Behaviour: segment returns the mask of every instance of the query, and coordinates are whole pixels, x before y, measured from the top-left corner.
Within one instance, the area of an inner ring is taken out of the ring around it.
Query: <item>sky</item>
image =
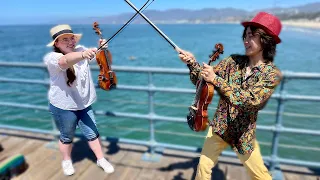
[[[46,22],[63,18],[86,17],[92,17],[114,15],[126,12],[135,12],[124,0],[50,0],[52,1],[44,0],[2,0],[0,8],[0,24],[29,24]],[[195,10],[193,9],[212,8],[223,8],[230,7],[242,9],[250,11],[258,9],[267,8],[278,6],[283,7],[290,7],[298,5],[303,5],[307,3],[320,2],[319,0],[258,0],[248,0],[224,0],[220,1],[214,0],[156,0],[147,8],[154,10],[163,10],[175,8],[181,8]],[[130,0],[138,9],[147,1],[145,0]]]

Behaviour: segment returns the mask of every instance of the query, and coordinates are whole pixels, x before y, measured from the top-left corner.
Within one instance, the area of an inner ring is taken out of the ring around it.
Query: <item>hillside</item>
[[[262,9],[254,11],[247,11],[242,9],[230,8],[223,8],[219,9],[215,8],[209,8],[197,10],[179,9],[169,9],[164,11],[152,10],[146,10],[144,13],[147,17],[155,23],[161,24],[162,23],[168,24],[189,23],[204,23],[227,22],[237,22],[250,19],[259,11],[264,11],[269,12],[275,14],[282,20],[287,20],[291,21],[298,20],[304,20],[309,21],[320,22],[320,2],[316,3],[312,3],[294,7],[286,8],[282,8],[278,7],[266,9]],[[94,21],[97,21],[101,24],[122,24],[126,22],[134,13],[123,13],[123,14],[101,17],[90,17],[83,19],[64,19],[60,21],[66,22],[72,24],[90,24]],[[147,23],[144,19],[139,16],[132,22],[136,24]]]

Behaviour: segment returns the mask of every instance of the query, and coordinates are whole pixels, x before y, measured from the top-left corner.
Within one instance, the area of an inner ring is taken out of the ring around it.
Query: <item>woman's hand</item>
[[[203,70],[201,71],[201,75],[205,81],[209,82],[210,84],[213,81],[216,76],[216,74],[214,72],[212,67],[205,63],[203,63]]]
[[[191,64],[195,62],[196,62],[196,60],[193,54],[187,51],[183,50],[179,48],[179,49],[176,50],[179,52],[179,57],[183,62],[187,64]]]
[[[106,44],[104,43],[106,43],[106,40],[104,39],[99,39],[99,41],[98,46],[101,47],[99,46],[103,45],[103,49],[104,48],[108,48],[108,44]],[[104,46],[103,44],[105,44]]]
[[[85,59],[91,59],[95,57],[97,50],[97,48],[90,48],[84,51],[82,51],[82,58]]]

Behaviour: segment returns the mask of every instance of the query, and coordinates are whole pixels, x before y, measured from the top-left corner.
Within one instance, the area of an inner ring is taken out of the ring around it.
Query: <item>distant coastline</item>
[[[310,20],[299,20],[293,19],[295,20],[283,20],[281,21],[283,26],[293,27],[308,28],[316,29],[320,29],[320,21]],[[171,21],[173,22],[167,21],[154,21],[155,24],[239,24],[242,22],[240,21],[208,21],[204,22],[199,20],[191,21],[183,20],[179,20],[181,21]],[[138,23],[141,24],[147,24],[145,23]]]
[[[298,20],[300,21],[294,20],[284,20],[286,21],[282,21],[282,24],[286,26],[300,27],[307,28],[320,29],[320,21],[312,21],[304,20],[306,21]]]
[[[283,26],[293,27],[308,28],[316,29],[320,29],[320,21],[310,20],[306,20],[302,19],[304,20],[283,20],[281,21]],[[208,24],[217,24],[221,23],[226,24],[239,24],[242,22],[240,21],[228,21],[224,22],[213,22]]]
[[[281,21],[283,26],[293,27],[308,28],[316,29],[320,29],[320,21],[311,20],[307,20],[303,19],[299,20],[293,19],[295,20],[283,20]],[[217,21],[215,22],[207,22],[204,24],[239,24],[242,22],[240,21],[220,21],[222,22]],[[190,23],[193,24],[202,24],[198,22],[199,23]],[[178,22],[177,24],[179,24]]]

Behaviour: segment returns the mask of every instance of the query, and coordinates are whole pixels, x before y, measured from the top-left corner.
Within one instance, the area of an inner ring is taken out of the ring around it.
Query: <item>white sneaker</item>
[[[62,167],[64,174],[68,176],[73,175],[75,171],[73,165],[72,166],[72,161],[70,160],[63,160],[62,163]]]
[[[110,173],[114,172],[114,168],[105,158],[101,158],[103,159],[97,160],[97,165],[102,168],[103,168],[106,173]]]

